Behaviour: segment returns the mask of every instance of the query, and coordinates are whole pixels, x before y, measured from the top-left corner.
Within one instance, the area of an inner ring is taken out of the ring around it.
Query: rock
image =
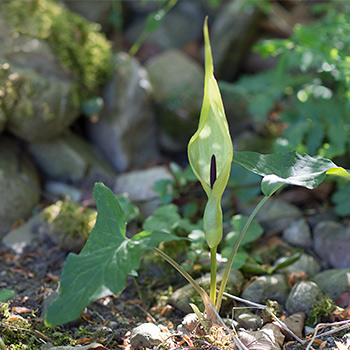
[[[118,10],[118,7],[114,6],[113,2],[109,1],[94,0],[90,0],[87,2],[84,0],[78,0],[72,1],[68,0],[64,0],[65,5],[72,11],[79,14],[91,22],[95,22],[100,23],[104,31],[108,30],[111,26],[111,16],[113,13],[113,17],[117,15],[121,15]]]
[[[202,33],[202,28],[205,16],[201,7],[201,2],[179,2],[173,9],[166,14],[166,19],[160,22],[156,30],[150,33],[144,41],[143,45],[151,45],[163,49],[177,48],[180,49],[190,42],[195,42],[200,40]],[[128,42],[134,43],[145,30],[146,21],[146,17],[142,18],[139,18],[129,25],[125,32],[125,36]],[[157,9],[150,9],[150,11],[155,10]]]
[[[218,78],[223,78],[228,81],[235,77],[253,42],[257,33],[257,28],[259,24],[260,11],[252,5],[244,6],[245,0],[231,0],[224,4],[215,18],[212,24],[210,33],[214,64],[216,72]]]
[[[290,293],[286,302],[286,309],[288,313],[292,314],[298,312],[304,312],[306,315],[310,312],[314,305],[318,300],[322,299],[323,295],[322,291],[319,286],[315,283],[310,281],[302,281],[294,285]]]
[[[153,187],[158,180],[167,179],[174,181],[171,173],[166,166],[156,166],[148,169],[128,172],[123,173],[117,176],[113,189],[116,194],[127,193],[130,200],[138,206],[142,215],[146,217],[152,214],[159,205],[159,201],[158,200],[159,194],[153,191]]]
[[[24,3],[19,0],[9,2],[0,2],[0,40],[5,44],[0,46],[0,85],[2,89],[0,96],[0,108],[8,121],[8,129],[15,135],[28,141],[43,141],[57,136],[71,124],[79,115],[79,105],[81,101],[97,94],[99,87],[110,73],[111,63],[111,56],[110,43],[97,30],[96,26],[75,15],[56,2],[49,0],[39,0],[32,4]],[[24,10],[27,21],[21,20]],[[85,40],[75,40],[79,37]]]
[[[350,227],[345,227],[341,224],[336,222],[330,221],[324,221],[317,224],[313,231],[314,241],[313,247],[315,252],[324,260],[328,263],[330,267],[337,268],[343,268],[350,267],[350,257],[349,253],[350,249]]]
[[[43,222],[46,226],[46,232],[56,244],[70,251],[76,252],[80,252],[87,240],[89,235],[95,224],[97,215],[97,211],[80,205],[70,200],[60,200],[44,209],[42,213]]]
[[[297,336],[301,339],[302,339],[303,335],[303,331],[306,317],[305,313],[301,312],[297,312],[297,313],[291,315],[283,320],[284,325]],[[295,338],[288,332],[283,328],[279,326],[280,325],[276,322],[273,323],[277,325],[280,327],[282,333],[286,338],[286,340],[291,340]]]
[[[285,277],[281,274],[273,274],[271,275],[261,276],[256,279],[247,286],[241,295],[242,298],[258,303],[264,302],[268,300],[276,301],[281,304],[284,304],[287,299],[289,291],[289,287]]]
[[[44,185],[44,190],[49,194],[55,196],[55,198],[59,197],[60,198],[68,198],[75,202],[78,202],[82,200],[83,196],[83,191],[73,186],[71,186],[63,182],[51,181],[46,181]]]
[[[22,254],[25,248],[31,245],[36,236],[38,229],[43,223],[43,219],[41,213],[39,213],[28,220],[23,224],[7,233],[4,237],[2,241],[3,244],[10,248],[18,254]]]
[[[302,217],[302,211],[297,207],[282,200],[270,198],[259,211],[256,216],[256,218],[266,231],[274,232],[278,232],[283,230],[290,226],[294,221]],[[245,215],[250,215],[256,205],[246,205],[242,204],[240,211]]]
[[[244,311],[237,316],[237,320],[239,327],[244,328],[248,330],[256,330],[262,326],[263,321],[261,317],[248,311]]]
[[[65,134],[50,141],[33,143],[29,145],[30,150],[37,163],[43,172],[48,178],[53,180],[68,181],[74,183],[81,183],[88,178],[91,183],[98,181],[103,181],[112,184],[116,173],[112,166],[108,163],[100,152],[84,139],[72,133],[65,133]]]
[[[186,146],[189,139],[196,130],[203,96],[203,91],[204,71],[200,64],[196,62],[180,51],[176,50],[168,50],[163,53],[148,61],[146,67],[149,74],[153,89],[153,95],[159,107],[159,112],[158,114],[160,126],[163,133],[161,142],[164,149],[169,150],[183,150]]]
[[[350,268],[345,268],[341,269],[332,269],[320,272],[313,279],[321,289],[324,294],[328,294],[331,299],[335,300],[342,294],[350,290]]]
[[[1,137],[0,140],[0,224],[0,235],[8,231],[17,220],[28,218],[35,206],[39,203],[40,195],[40,186],[38,174],[33,163],[15,141],[6,137]]]
[[[306,248],[310,248],[312,245],[312,240],[310,228],[305,219],[303,218],[293,221],[291,225],[283,231],[282,237],[291,245]]]
[[[183,311],[189,313],[193,311],[189,304],[190,303],[194,303],[199,309],[203,309],[202,302],[199,296],[197,291],[189,283],[174,292],[171,297],[171,304]],[[241,272],[235,269],[231,269],[226,289],[227,292],[236,295],[240,294],[243,283],[244,278]],[[209,290],[210,280],[210,272],[197,279],[196,282],[206,290]],[[224,271],[222,270],[217,272],[217,279],[219,285],[222,280]]]
[[[248,100],[244,92],[241,88],[237,87],[235,84],[222,81],[218,82],[224,106],[232,138],[238,136],[247,128],[248,128],[251,122],[251,118],[248,113],[247,108],[248,104]]]
[[[292,264],[286,267],[282,268],[278,270],[280,273],[288,274],[287,275],[301,272],[305,273],[305,276],[310,278],[317,274],[321,269],[321,267],[317,260],[310,255],[306,254],[307,253],[302,253],[299,259]],[[276,260],[274,265],[277,265],[289,258],[287,257],[283,257]]]
[[[154,346],[158,346],[166,340],[166,339],[162,333],[160,328],[156,325],[152,323],[144,323],[137,327],[132,330],[129,341],[132,348],[136,350],[143,348],[153,348]]]
[[[103,94],[105,106],[100,115],[100,119],[95,123],[88,123],[88,137],[100,148],[107,158],[114,166],[118,171],[123,171],[132,167],[139,167],[158,157],[157,140],[155,132],[155,118],[150,98],[150,84],[147,73],[137,60],[124,53],[120,53],[116,55],[114,63],[114,72],[113,76],[106,87]]]
[[[71,100],[72,91],[72,81],[66,80],[64,71],[60,77],[48,77],[33,70],[29,69],[17,68],[16,66],[3,64],[0,70],[0,86],[2,86],[3,94],[0,93],[0,105],[7,117],[7,129],[14,135],[24,140],[29,141],[47,140],[61,134],[79,116],[79,112],[78,108],[74,106]],[[39,47],[45,44],[37,41]]]

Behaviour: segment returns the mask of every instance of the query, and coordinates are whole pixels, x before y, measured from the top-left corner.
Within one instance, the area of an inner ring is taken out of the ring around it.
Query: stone
[[[3,238],[2,243],[13,250],[18,254],[22,254],[25,248],[31,245],[36,236],[37,232],[37,228],[42,225],[43,221],[41,214],[39,213],[28,219],[25,223],[14,229],[8,232]]]
[[[305,253],[302,253],[299,259],[292,264],[286,267],[279,269],[278,271],[287,275],[301,272],[305,273],[306,277],[310,278],[317,274],[321,270],[321,266],[320,265],[314,257]],[[277,265],[289,258],[287,257],[283,257],[278,259],[277,259],[273,265]]]
[[[40,200],[40,184],[37,170],[33,162],[25,153],[16,141],[3,135],[0,139],[0,194],[0,235],[6,233],[17,220],[26,219],[30,216],[33,210]]]
[[[276,301],[283,305],[287,299],[289,291],[289,287],[285,277],[281,274],[274,274],[270,275],[261,276],[251,282],[244,290],[241,295],[242,298],[258,303],[265,302],[268,300]]]
[[[181,51],[172,49],[174,50],[167,50],[147,62],[146,67],[149,74],[153,89],[153,95],[158,107],[158,115],[162,136],[161,140],[163,148],[167,150],[183,150],[187,145],[189,139],[196,130],[203,96],[203,91],[204,71],[202,66]]]
[[[326,296],[328,294],[331,299],[335,300],[342,294],[350,290],[350,268],[343,268],[341,269],[331,269],[318,273],[313,279],[321,289]]]
[[[216,73],[219,79],[223,78],[228,81],[235,77],[242,63],[249,51],[251,46],[256,38],[257,30],[261,14],[257,7],[252,5],[248,6],[244,6],[245,0],[230,0],[225,3],[217,14],[212,24],[210,33],[214,64]]]
[[[53,180],[68,181],[72,183],[81,183],[88,178],[91,183],[97,181],[101,181],[112,185],[116,172],[112,166],[105,158],[98,149],[94,147],[83,138],[70,132],[68,132],[63,135],[49,141],[32,143],[28,146],[36,162],[48,179]]]
[[[262,327],[263,321],[261,317],[248,311],[243,311],[245,312],[242,312],[236,317],[239,327],[244,328],[250,330],[256,330]]]
[[[154,346],[158,346],[162,343],[165,342],[165,338],[161,331],[161,329],[156,325],[152,323],[144,323],[137,327],[132,330],[129,341],[132,348],[136,350],[143,348],[153,348]]]
[[[115,10],[119,15],[119,7],[115,6],[112,1],[108,0],[89,0],[88,2],[85,0],[78,0],[72,1],[68,0],[64,0],[64,3],[70,10],[79,14],[91,22],[95,22],[99,23],[104,31],[107,31],[111,26],[110,19],[111,15]]]
[[[115,56],[114,65],[114,73],[111,79],[105,88],[103,95],[105,107],[100,113],[100,117],[97,122],[89,122],[87,126],[88,137],[93,143],[99,147],[106,157],[118,171],[124,171],[133,167],[140,167],[158,158],[159,154],[157,146],[157,139],[155,131],[155,117],[151,102],[150,93],[151,86],[149,80],[147,72],[136,59],[125,53],[119,53]]]
[[[138,206],[143,216],[146,217],[152,214],[159,205],[159,194],[154,191],[153,188],[155,184],[158,180],[168,179],[169,180],[174,181],[173,177],[169,169],[165,166],[157,166],[142,170],[138,170],[122,173],[117,176],[113,188],[114,193],[118,194],[123,193],[127,193],[130,200]]]
[[[296,220],[302,217],[302,211],[297,207],[285,201],[278,199],[270,198],[259,211],[256,216],[256,218],[262,226],[266,232],[278,232],[282,231],[288,227]],[[249,204],[249,205],[242,204],[240,210],[244,215],[250,215],[254,209],[257,203],[252,204],[254,205]]]
[[[179,2],[173,9],[166,14],[166,19],[160,22],[156,30],[150,33],[145,40],[143,44],[146,45],[151,45],[161,49],[166,49],[175,48],[180,49],[189,43],[199,41],[201,37],[203,24],[205,15],[204,14],[200,2]],[[143,16],[143,18],[140,16],[128,26],[125,32],[125,37],[129,43],[134,43],[145,30],[145,21],[147,17]],[[150,9],[150,11],[155,10],[157,9]]]
[[[298,312],[303,312],[307,314],[312,310],[314,303],[322,299],[323,295],[322,291],[318,285],[314,282],[310,281],[302,281],[294,285],[288,296],[286,303],[286,309],[288,313],[292,314]]]
[[[172,294],[170,303],[179,309],[187,313],[193,312],[192,308],[190,307],[189,303],[194,303],[199,309],[203,309],[203,305],[197,291],[189,284],[188,284],[178,289]],[[232,268],[227,283],[226,291],[234,295],[239,295],[243,284],[244,278],[241,272]],[[208,273],[195,280],[204,290],[209,290],[210,280],[210,273]],[[224,270],[219,270],[217,274],[217,279],[218,285],[222,281]]]
[[[329,221],[323,221],[316,225],[313,231],[313,240],[314,238],[313,246],[314,250],[323,260],[327,262],[330,267],[335,268],[345,268],[350,267],[350,226],[346,227],[337,222]]]
[[[6,115],[8,130],[18,137],[28,141],[44,141],[59,135],[76,120],[80,113],[79,105],[84,100],[96,95],[100,86],[109,74],[111,66],[111,49],[110,44],[103,35],[99,34],[96,26],[86,21],[80,16],[74,14],[55,1],[47,0],[39,0],[29,6],[18,0],[9,2],[0,2],[0,40],[3,44],[0,48],[0,116]],[[23,10],[28,20],[22,20]],[[82,36],[85,40],[71,40]]]
[[[312,242],[311,231],[309,226],[304,218],[302,218],[297,220],[293,221],[291,225],[283,231],[282,236],[285,241],[294,246],[302,247],[305,248],[309,248],[312,246]]]

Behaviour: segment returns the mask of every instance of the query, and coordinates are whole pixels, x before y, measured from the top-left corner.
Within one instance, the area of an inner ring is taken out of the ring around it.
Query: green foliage
[[[0,303],[2,303],[6,302],[14,297],[16,293],[15,292],[14,290],[10,289],[0,289]]]
[[[16,31],[21,34],[47,41],[53,51],[59,60],[63,67],[67,68],[76,76],[77,86],[77,94],[74,98],[79,102],[92,96],[98,94],[98,89],[106,80],[112,72],[112,56],[111,45],[103,35],[99,31],[99,25],[90,23],[82,17],[69,11],[55,1],[49,0],[30,0],[24,3],[21,0],[5,1],[0,4],[0,10]]]
[[[232,267],[236,269],[239,269],[243,267],[249,257],[249,255],[246,249],[247,245],[253,242],[257,239],[263,235],[263,229],[257,221],[253,220],[248,229],[242,241],[239,249],[235,257]],[[241,231],[244,227],[248,220],[248,217],[241,215],[236,215],[232,218],[231,223],[233,227],[233,231],[229,232],[226,236],[223,242],[222,246],[221,255],[225,258],[229,258],[232,248],[234,244],[237,240]]]
[[[315,327],[318,323],[322,322],[326,322],[328,317],[335,311],[337,307],[334,301],[327,295],[322,298],[322,299],[318,301],[314,304],[312,309],[309,313],[306,322],[306,324],[312,327]]]
[[[57,325],[71,321],[79,317],[83,309],[92,301],[111,294],[119,294],[125,286],[128,274],[135,276],[140,264],[142,251],[155,247],[161,242],[177,239],[178,238],[165,232],[157,231],[149,232],[143,231],[137,234],[130,239],[126,238],[126,225],[125,218],[117,198],[110,190],[101,183],[96,183],[94,190],[94,197],[97,205],[98,215],[95,226],[80,254],[69,254],[64,266],[60,280],[60,296],[51,305],[45,317],[46,325]]]
[[[276,111],[279,116],[279,122],[284,130],[282,134],[276,141],[275,147],[276,151],[295,150],[313,155],[317,154],[328,158],[348,154],[350,150],[350,116],[349,112],[350,80],[350,5],[344,2],[330,3],[317,8],[321,17],[313,23],[295,26],[293,35],[287,39],[266,40],[255,47],[264,56],[279,56],[279,62],[276,68],[251,77],[247,76],[242,78],[238,83],[246,92],[250,100],[249,111],[256,118],[262,122],[266,121],[271,111]]]

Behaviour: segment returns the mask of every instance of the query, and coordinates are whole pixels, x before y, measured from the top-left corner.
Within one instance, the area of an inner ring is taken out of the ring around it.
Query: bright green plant
[[[205,46],[205,83],[203,104],[198,130],[190,141],[188,150],[190,162],[195,174],[199,179],[208,197],[203,223],[205,238],[210,248],[211,256],[211,270],[210,295],[175,261],[157,247],[159,243],[179,239],[176,235],[153,228],[149,231],[143,231],[130,238],[126,238],[126,219],[116,196],[100,182],[95,185],[94,194],[98,212],[96,223],[84,247],[79,255],[69,254],[63,269],[60,281],[60,296],[51,304],[45,317],[46,325],[58,325],[78,318],[82,310],[92,301],[113,294],[119,294],[125,286],[128,275],[135,276],[140,264],[142,250],[152,249],[174,267],[189,281],[199,294],[203,301],[205,309],[204,316],[200,315],[198,308],[193,304],[193,308],[200,318],[215,322],[217,318],[215,309],[219,312],[231,267],[238,249],[256,214],[266,201],[277,191],[285,185],[294,185],[315,188],[322,182],[327,174],[337,175],[350,180],[350,173],[336,165],[328,159],[316,158],[291,152],[263,155],[253,152],[235,152],[233,162],[263,177],[261,187],[264,196],[246,221],[231,250],[218,294],[216,290],[216,250],[222,238],[222,223],[221,198],[228,180],[233,154],[231,141],[219,91],[213,73],[213,67],[207,25],[206,21],[204,26]]]

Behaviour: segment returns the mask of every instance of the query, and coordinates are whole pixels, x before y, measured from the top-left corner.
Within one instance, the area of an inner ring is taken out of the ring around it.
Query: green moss
[[[98,88],[103,84],[111,73],[112,69],[112,59],[111,44],[99,31],[100,28],[98,24],[90,23],[82,17],[67,10],[63,5],[59,4],[52,0],[29,0],[25,2],[18,0],[13,0],[0,3],[0,11],[10,23],[14,31],[35,38],[45,40],[49,45],[59,60],[62,66],[66,68],[74,74],[76,83],[76,95],[74,96],[75,102],[81,102],[82,100],[94,95],[98,92]]]
[[[72,237],[77,237],[86,240],[95,223],[97,215],[96,211],[82,206],[70,200],[61,200],[43,210],[43,215],[44,219],[48,222],[53,225],[56,232],[62,232],[66,235]]]
[[[333,300],[327,295],[325,297],[320,300],[316,302],[313,306],[313,308],[309,313],[306,321],[306,325],[313,327],[318,323],[321,322],[326,322],[328,317],[335,311],[337,307]]]

